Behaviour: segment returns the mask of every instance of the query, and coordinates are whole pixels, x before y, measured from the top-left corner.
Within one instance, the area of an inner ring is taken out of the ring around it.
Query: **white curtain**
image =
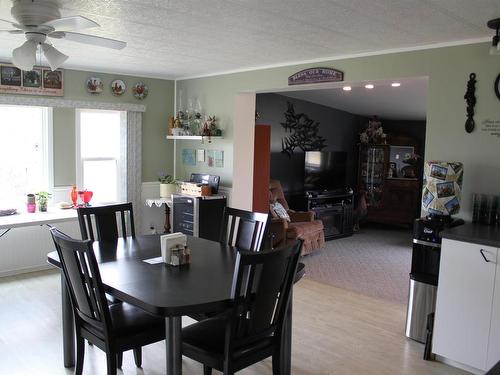
[[[126,197],[127,201],[132,202],[134,210],[135,227],[139,234],[142,227],[141,215],[142,216],[141,192],[142,178],[142,112],[128,111],[127,114],[126,139],[126,161],[125,165],[126,187]]]

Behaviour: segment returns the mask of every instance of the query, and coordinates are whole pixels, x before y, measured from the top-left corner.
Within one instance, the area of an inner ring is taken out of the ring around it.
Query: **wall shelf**
[[[168,135],[167,134],[166,139],[171,140],[201,140],[208,139],[210,138],[211,140],[216,139],[223,139],[223,137],[221,136],[210,136],[212,137],[204,136],[176,136]]]

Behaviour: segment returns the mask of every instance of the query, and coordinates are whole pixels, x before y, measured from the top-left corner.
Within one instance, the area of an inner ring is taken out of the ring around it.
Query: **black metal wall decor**
[[[283,138],[282,141],[282,152],[291,157],[295,149],[298,148],[304,151],[319,151],[326,147],[325,143],[326,139],[319,135],[319,127],[320,123],[313,120],[303,113],[296,114],[295,111],[294,106],[291,102],[287,102],[287,110],[284,114],[285,118],[285,122],[281,122],[281,124],[285,130],[285,132],[290,132],[290,135]]]
[[[467,83],[467,90],[464,96],[467,104],[467,119],[465,123],[465,128],[468,133],[470,133],[474,130],[475,122],[473,118],[474,114],[474,109],[476,102],[475,91],[476,77],[476,73],[470,73],[468,82]]]
[[[495,93],[498,99],[500,100],[500,73],[496,78],[494,86]]]

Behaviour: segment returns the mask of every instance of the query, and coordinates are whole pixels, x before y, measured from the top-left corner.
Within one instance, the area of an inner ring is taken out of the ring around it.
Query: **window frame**
[[[126,151],[120,147],[120,155],[118,158],[112,157],[92,157],[82,158],[81,149],[81,113],[104,113],[115,112],[120,114],[120,134],[123,133],[124,120],[127,112],[116,110],[107,110],[83,108],[75,108],[75,158],[76,166],[75,170],[76,174],[76,186],[83,187],[84,161],[116,161],[117,167],[117,183],[116,190],[117,202],[100,202],[103,203],[116,203],[122,201],[126,195],[126,185],[119,187],[126,180],[124,174],[126,169],[121,164],[126,162]],[[123,143],[121,139],[119,143]]]

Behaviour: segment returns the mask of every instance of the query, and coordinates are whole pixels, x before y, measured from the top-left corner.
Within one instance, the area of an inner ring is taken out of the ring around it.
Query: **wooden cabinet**
[[[447,239],[443,239],[442,245],[434,330],[433,347],[433,352],[443,357],[483,371],[489,370],[500,358],[500,270],[497,264],[498,256],[498,248]]]
[[[359,145],[359,152],[358,185],[358,193],[364,191],[368,208],[367,217],[367,221],[401,225],[412,225],[415,218],[419,217],[420,193],[420,181],[416,178],[404,178],[392,176],[392,171],[390,174],[390,154],[391,146],[387,145]]]

